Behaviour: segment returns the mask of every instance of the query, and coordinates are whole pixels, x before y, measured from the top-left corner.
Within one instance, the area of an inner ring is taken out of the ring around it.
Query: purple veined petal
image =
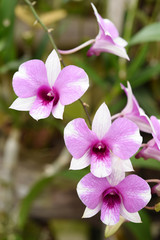
[[[129,175],[116,186],[116,188],[121,194],[123,201],[124,206],[127,211],[131,213],[137,212],[143,208],[147,205],[151,198],[151,190],[147,182],[143,179],[135,175]]]
[[[125,160],[129,158],[135,154],[138,150],[139,149],[142,142],[142,138],[140,135],[137,125],[128,119],[124,118],[119,118],[114,121],[109,130],[104,138],[105,138],[112,152],[120,158],[124,160]]]
[[[53,102],[51,101],[46,104],[43,103],[43,100],[38,97],[37,97],[34,102],[30,110],[29,114],[36,120],[47,118],[50,114],[52,110],[53,104]]]
[[[106,198],[108,199],[104,200],[103,199],[103,203],[101,209],[101,221],[107,225],[113,225],[117,223],[118,223],[120,216],[120,205],[121,201],[120,197],[116,194],[114,198],[113,195]]]
[[[85,93],[89,86],[89,80],[87,75],[83,69],[72,65],[66,66],[68,67],[63,68],[58,77],[54,85],[54,86],[58,92],[59,93],[60,101],[63,105],[67,105],[72,103],[77,100]]]
[[[26,98],[36,96],[37,90],[41,85],[45,85],[48,86],[47,74],[45,64],[40,60],[30,60],[20,65],[18,72],[15,73],[13,77],[13,88],[17,96],[21,98]]]
[[[91,209],[95,209],[102,201],[102,194],[106,189],[110,187],[110,185],[107,180],[106,178],[97,178],[93,175],[90,173],[86,175],[80,180],[80,181],[77,186],[77,191],[78,195],[81,200],[87,207]]]
[[[9,108],[16,110],[23,111],[29,111],[31,108],[36,98],[37,97],[32,97],[28,98],[17,98],[12,104]]]
[[[67,124],[67,125],[64,130],[64,138],[66,146],[68,150],[72,155],[74,158],[78,159],[82,157],[88,150],[93,143],[97,140],[97,138],[94,134],[88,127],[84,119],[79,118],[74,120],[73,120]]]
[[[101,140],[107,132],[111,125],[111,116],[108,108],[106,104],[104,102],[99,108],[96,113],[93,119],[92,126],[92,131],[96,133],[97,137]]]
[[[113,38],[115,39],[113,40],[115,44],[119,46],[124,47],[128,45],[128,42],[122,38],[120,37],[115,37],[117,38]]]
[[[152,127],[153,131],[152,134],[159,149],[160,149],[160,120],[158,120],[155,116],[151,116],[151,118],[150,118],[152,123]]]
[[[52,114],[55,118],[59,119],[63,119],[64,107],[65,106],[61,104],[59,100],[55,106],[53,106],[52,110]]]
[[[120,210],[120,215],[122,216],[129,221],[136,223],[141,223],[141,219],[139,213],[137,212],[131,213],[126,210],[123,204],[124,203],[121,203]]]
[[[84,212],[82,218],[89,218],[95,215],[101,210],[102,202],[100,202],[97,206],[96,208],[92,209],[86,207]]]
[[[111,159],[110,155],[107,155],[103,157],[99,157],[98,155],[94,154],[92,154],[91,159],[91,169],[90,169],[92,174],[97,177],[100,178],[106,177],[110,175],[112,170],[111,165]]]
[[[49,84],[51,88],[52,88],[61,70],[61,66],[59,58],[55,50],[53,50],[48,57],[45,63],[45,64],[47,71],[47,75]]]
[[[73,170],[77,170],[85,168],[90,165],[90,158],[91,160],[90,153],[90,148],[82,157],[78,159],[72,158],[70,166],[70,168],[68,169]]]
[[[126,48],[121,47],[111,43],[110,42],[103,39],[99,40],[98,40],[93,44],[92,48],[92,52],[93,51],[98,53],[98,55],[102,52],[106,52],[114,54],[120,57],[124,58],[128,60],[130,60],[125,49]]]

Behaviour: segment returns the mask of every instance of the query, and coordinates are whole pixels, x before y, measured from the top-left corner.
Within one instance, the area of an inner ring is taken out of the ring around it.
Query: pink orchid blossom
[[[156,159],[156,160],[160,161],[160,120],[158,120],[155,116],[151,116],[150,121],[151,119],[152,134],[153,138],[140,150],[138,154],[136,154],[136,158],[140,158],[142,157],[146,160],[150,158]]]
[[[13,88],[15,92],[18,97],[13,103],[10,108],[21,111],[28,111],[33,118],[37,120],[46,118],[51,114],[56,118],[63,119],[64,106],[72,103],[81,97],[89,87],[89,82],[88,77],[84,70],[78,67],[71,65],[64,67],[61,71],[61,66],[60,61],[57,54],[55,50],[53,50],[48,57],[45,63],[40,60],[31,60],[24,63],[20,66],[18,71],[14,74],[13,79]]]
[[[103,19],[99,14],[97,11],[97,10],[93,3],[90,4],[92,5],[99,27],[99,32],[96,38],[94,39],[92,39],[73,49],[69,50],[60,50],[58,51],[62,54],[71,54],[78,51],[83,48],[91,44],[92,44],[91,48],[88,51],[87,56],[89,56],[96,55],[96,56],[100,55],[101,52],[104,52],[111,53],[126,59],[129,60],[129,58],[124,47],[128,44],[123,38],[119,37],[119,34],[117,29],[113,23],[108,19]]]
[[[99,14],[95,6],[91,3],[92,6],[99,26],[99,32],[95,40],[95,41],[91,47],[88,51],[87,56],[91,56],[94,55],[98,56],[101,52],[106,52],[111,53],[129,60],[129,58],[124,47],[128,44],[127,43],[123,38],[119,37],[119,34],[117,29],[113,23],[108,19],[103,19]]]
[[[86,208],[83,217],[84,218],[92,217],[100,211],[101,211],[101,220],[104,224],[108,225],[112,225],[117,224],[121,216],[129,221],[137,223],[141,222],[141,219],[139,215],[138,211],[145,207],[151,199],[151,191],[149,186],[147,182],[141,178],[136,175],[130,175],[125,178],[121,181],[115,185],[114,183],[108,181],[107,178],[98,178],[93,175],[89,173],[81,179],[77,186],[77,191],[78,195],[81,200],[86,206]]]
[[[151,123],[149,117],[145,114],[144,110],[140,107],[134,95],[133,95],[131,87],[129,82],[127,82],[128,88],[125,88],[121,83],[121,88],[122,88],[127,96],[127,104],[123,110],[122,109],[121,113],[115,115],[115,117],[125,117],[129,119],[135,123],[136,123],[140,130],[144,132],[150,133],[152,132]],[[114,116],[113,117],[114,119]]]
[[[111,118],[109,110],[106,104],[104,102],[99,108],[96,113],[93,120],[92,126],[92,130],[89,129],[84,119],[80,118],[75,119],[68,123],[64,130],[64,137],[65,143],[69,151],[73,157],[71,162],[70,169],[81,169],[91,165],[91,173],[97,177],[105,177],[111,175],[110,177],[120,179],[124,177],[124,172],[129,171],[133,171],[131,163],[129,159],[132,155],[136,153],[140,146],[142,141],[142,138],[139,133],[139,130],[136,124],[129,120],[125,118],[119,118],[111,124]]]

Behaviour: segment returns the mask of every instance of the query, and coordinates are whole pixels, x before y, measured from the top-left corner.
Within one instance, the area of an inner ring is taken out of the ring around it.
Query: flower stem
[[[47,34],[48,37],[53,47],[57,53],[60,60],[63,66],[65,67],[65,65],[61,56],[55,43],[51,35],[51,32],[49,30],[41,20],[34,8],[32,2],[31,4],[30,0],[24,0],[26,3],[30,8],[34,16],[37,21],[42,27]]]
[[[121,113],[120,113],[113,115],[111,118],[111,120],[113,120],[119,117],[121,117]]]
[[[151,210],[155,210],[155,206],[150,206],[152,207],[146,206],[145,209]]]
[[[79,100],[86,114],[90,127],[92,126],[92,123],[87,109],[87,104],[85,103],[80,99]]]
[[[80,45],[79,46],[69,50],[59,50],[61,49],[58,50],[60,54],[64,55],[71,54],[78,51],[87,46],[95,42],[95,39],[90,39],[92,40],[89,40],[86,42]]]
[[[146,180],[146,182],[151,183],[160,183],[160,179],[148,179],[150,180]]]

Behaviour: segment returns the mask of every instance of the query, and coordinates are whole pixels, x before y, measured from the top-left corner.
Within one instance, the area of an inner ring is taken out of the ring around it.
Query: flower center
[[[121,203],[121,199],[119,195],[119,191],[118,193],[117,189],[113,188],[111,188],[107,189],[105,192],[104,190],[103,197],[103,201],[107,204],[109,208],[113,208],[115,204],[119,204]]]
[[[53,101],[53,105],[56,105],[59,99],[58,93],[57,93],[56,89],[52,88],[52,89],[47,86],[42,86],[38,89],[37,94],[37,96],[41,99],[42,99],[44,104],[48,104],[49,102]]]
[[[103,142],[98,142],[100,143],[95,144],[92,149],[92,151],[96,154],[98,154],[103,155],[107,153],[105,152],[109,152],[108,148],[106,146]]]

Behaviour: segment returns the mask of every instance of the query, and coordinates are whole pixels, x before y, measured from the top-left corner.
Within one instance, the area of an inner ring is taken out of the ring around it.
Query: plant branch
[[[65,65],[61,56],[55,43],[51,35],[51,33],[44,23],[43,23],[35,10],[32,3],[28,0],[24,0],[31,10],[34,16],[37,21],[42,27],[47,34],[48,37],[53,47],[57,53],[60,60],[63,66],[65,67]]]

